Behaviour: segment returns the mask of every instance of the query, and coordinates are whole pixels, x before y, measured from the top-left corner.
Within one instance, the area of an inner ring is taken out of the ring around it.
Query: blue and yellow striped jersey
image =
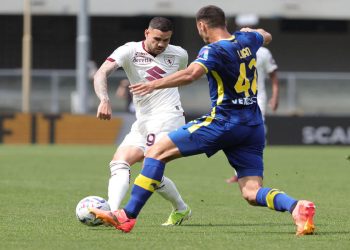
[[[256,53],[263,43],[263,39],[262,35],[256,32],[235,32],[231,38],[215,42],[204,46],[200,51],[196,60],[192,63],[198,63],[204,67],[209,83],[209,89],[212,106],[211,117],[228,121],[235,124],[256,125],[263,122],[261,113],[257,103],[257,81],[256,58]]]

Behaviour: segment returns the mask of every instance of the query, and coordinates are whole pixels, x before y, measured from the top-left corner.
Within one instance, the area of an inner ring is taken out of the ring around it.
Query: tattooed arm
[[[107,89],[107,78],[114,70],[118,68],[117,62],[113,62],[106,60],[101,66],[94,76],[94,89],[96,94],[100,100],[100,103],[98,107],[97,114],[97,118],[105,120],[109,120],[111,119],[112,111]]]

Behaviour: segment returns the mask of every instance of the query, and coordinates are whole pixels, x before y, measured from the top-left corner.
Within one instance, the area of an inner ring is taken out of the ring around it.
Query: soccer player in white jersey
[[[278,107],[279,89],[279,84],[277,76],[277,69],[278,67],[270,51],[266,47],[261,47],[257,52],[257,60],[258,82],[258,95],[257,97],[259,106],[264,119],[265,118],[267,102],[267,95],[265,85],[265,78],[266,80],[268,75],[272,85],[272,92],[271,97],[268,104],[272,111],[276,111]]]
[[[177,88],[169,88],[156,91],[146,96],[134,96],[133,100],[137,119],[132,126],[131,129],[117,149],[109,165],[111,174],[108,187],[108,201],[112,211],[117,210],[126,194],[130,184],[130,166],[143,160],[145,152],[160,138],[169,132],[185,124],[184,113]],[[164,77],[187,67],[188,55],[186,51],[180,47],[169,44],[173,30],[171,21],[162,17],[155,17],[150,21],[149,26],[145,31],[145,40],[137,42],[131,42],[119,47],[109,56],[96,73],[94,77],[94,85],[95,91],[100,100],[97,112],[97,118],[104,120],[110,120],[112,113],[111,106],[107,91],[107,78],[116,68],[123,67],[130,84],[150,81]],[[168,219],[163,225],[179,225],[191,216],[191,209],[183,200],[174,183],[169,178],[164,177],[157,191],[163,198],[171,202],[173,209]]]

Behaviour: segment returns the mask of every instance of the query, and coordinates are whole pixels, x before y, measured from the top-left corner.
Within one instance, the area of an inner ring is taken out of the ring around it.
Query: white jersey
[[[276,70],[278,67],[271,53],[268,49],[264,47],[260,47],[257,52],[256,55],[256,60],[257,64],[256,66],[258,74],[258,95],[257,97],[259,106],[263,114],[265,114],[266,105],[267,99],[266,95],[265,80],[268,76],[268,74],[269,74]]]
[[[187,51],[178,46],[170,45],[169,44],[165,51],[155,57],[145,51],[143,41],[139,42],[130,42],[118,48],[109,56],[108,60],[114,60],[118,66],[123,68],[131,84],[142,82],[146,82],[165,77],[187,67],[188,59]],[[144,96],[139,96],[135,95],[133,98],[134,106],[135,104],[136,117],[143,115],[148,115],[173,112],[183,113],[178,88],[170,88],[155,90],[151,93]]]

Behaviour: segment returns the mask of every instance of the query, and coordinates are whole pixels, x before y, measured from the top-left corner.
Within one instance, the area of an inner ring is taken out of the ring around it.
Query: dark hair
[[[207,24],[209,28],[222,28],[226,26],[226,20],[224,11],[220,8],[216,6],[212,5],[208,5],[208,6],[203,7],[197,12],[196,17],[196,21],[203,21]]]
[[[172,22],[168,19],[163,17],[153,17],[149,24],[149,28],[157,29],[163,32],[172,31],[173,31],[173,26]]]

